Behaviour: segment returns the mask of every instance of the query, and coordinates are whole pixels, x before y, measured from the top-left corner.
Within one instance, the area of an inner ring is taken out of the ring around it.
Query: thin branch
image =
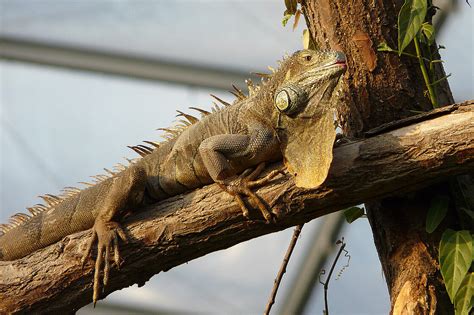
[[[327,278],[323,283],[320,279],[320,283],[324,285],[324,296],[325,308],[324,313],[325,315],[329,315],[328,298],[328,289],[330,280],[335,267],[342,252],[345,251],[344,249],[346,245],[343,238],[342,240],[337,240],[336,244],[342,244],[334,260]],[[321,272],[321,275],[325,275],[325,271],[324,268]]]
[[[292,253],[296,244],[301,231],[303,227],[303,224],[296,226],[290,243],[283,260],[273,286],[272,291],[265,309],[264,314],[269,315],[271,308],[275,302],[275,298],[281,282],[283,276],[286,271],[287,266]]]

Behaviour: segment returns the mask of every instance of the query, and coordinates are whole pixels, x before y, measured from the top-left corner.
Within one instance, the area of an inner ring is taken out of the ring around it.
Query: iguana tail
[[[45,204],[38,204],[27,209],[31,214],[19,213],[12,216],[8,224],[0,224],[0,260],[14,260],[25,256],[39,249],[47,246],[58,241],[69,234],[88,229],[92,227],[100,207],[100,196],[106,193],[111,184],[111,180],[118,172],[107,171],[110,175],[103,175],[95,176],[95,184],[87,183],[83,183],[91,187],[83,189],[72,187],[66,187],[61,195],[56,196],[49,194],[40,197],[44,200]],[[120,165],[121,170],[125,170],[125,166]]]

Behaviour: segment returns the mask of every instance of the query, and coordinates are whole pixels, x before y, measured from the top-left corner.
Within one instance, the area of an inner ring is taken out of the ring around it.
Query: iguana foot
[[[283,171],[277,170],[272,171],[263,178],[256,180],[255,179],[262,172],[265,167],[265,163],[260,163],[254,170],[248,169],[239,176],[233,177],[222,181],[219,184],[223,190],[233,196],[241,208],[244,217],[249,218],[249,211],[241,196],[243,195],[249,197],[257,206],[259,210],[267,222],[268,223],[273,221],[273,214],[262,201],[259,196],[252,191],[252,189],[266,184],[277,175]]]
[[[117,268],[120,268],[121,260],[118,244],[118,239],[127,240],[125,233],[119,224],[115,222],[105,222],[97,219],[92,229],[92,236],[88,242],[87,246],[81,261],[83,266],[90,253],[93,245],[97,239],[97,246],[98,250],[95,265],[93,292],[93,299],[94,307],[99,297],[100,287],[100,272],[103,264],[104,264],[103,275],[103,285],[106,286],[108,282],[110,270],[111,253],[113,250],[113,260],[117,266]]]

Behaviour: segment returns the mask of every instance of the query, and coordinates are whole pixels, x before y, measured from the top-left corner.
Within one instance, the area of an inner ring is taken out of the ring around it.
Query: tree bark
[[[424,85],[417,59],[386,52],[377,52],[377,45],[385,41],[392,48],[397,48],[397,18],[403,1],[391,0],[354,0],[349,3],[343,0],[306,0],[302,5],[309,31],[321,48],[329,48],[343,50],[348,58],[348,70],[345,77],[344,100],[339,115],[339,119],[345,134],[355,136],[384,123],[413,115],[413,111],[425,111],[431,108],[430,100],[424,96]],[[405,195],[372,201],[366,200],[366,208],[391,298],[391,312],[395,314],[416,313],[442,313],[453,310],[442,281],[437,261],[440,233],[427,234],[424,225],[427,209],[434,194],[450,194],[448,184],[444,183]],[[441,105],[453,102],[449,86],[445,79],[438,88],[438,101]],[[444,222],[445,226],[459,226],[459,219],[454,216],[455,211],[449,211],[449,218]],[[436,71],[437,78],[441,78],[445,75],[442,67],[439,63]],[[428,20],[434,13],[433,9],[428,11]],[[407,47],[409,53],[414,51],[412,45]]]
[[[364,132],[385,123],[414,115],[414,111],[427,111],[432,109],[429,99],[424,96],[423,77],[416,59],[392,53],[382,52],[377,52],[377,45],[385,41],[390,47],[397,48],[397,16],[403,1],[385,0],[370,1],[366,0],[354,0],[349,3],[343,0],[307,0],[302,3],[303,10],[310,33],[320,49],[342,50],[347,56],[348,70],[345,77],[343,99],[339,113],[339,121],[343,127],[344,133],[350,136],[358,136]],[[440,104],[453,104],[453,99],[447,81],[443,80],[440,84],[438,96]],[[444,77],[443,69],[439,68],[438,78]],[[406,50],[413,53],[414,48],[410,45]]]
[[[406,126],[409,122],[388,126],[368,139],[341,145],[334,150],[334,159],[326,183],[317,189],[305,190],[295,187],[290,175],[280,175],[271,183],[256,192],[275,213],[276,223],[266,224],[254,209],[251,213],[252,219],[245,220],[237,203],[216,185],[212,185],[170,198],[140,211],[125,221],[129,242],[121,245],[122,256],[125,261],[120,271],[112,268],[110,279],[102,297],[114,291],[137,283],[141,286],[153,275],[214,251],[226,248],[249,239],[309,221],[315,218],[364,201],[389,195],[405,193],[439,181],[447,176],[474,170],[474,100],[463,105],[446,108],[410,121],[416,123]],[[35,313],[72,312],[91,302],[92,294],[93,260],[88,261],[82,270],[80,260],[84,247],[91,233],[86,231],[68,236],[59,242],[14,262],[0,262],[0,313]],[[268,170],[282,168],[281,162],[270,166]]]

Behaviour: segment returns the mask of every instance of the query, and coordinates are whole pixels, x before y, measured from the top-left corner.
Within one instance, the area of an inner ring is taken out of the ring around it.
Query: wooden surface
[[[328,178],[324,184],[317,189],[303,190],[294,186],[293,179],[288,175],[280,175],[271,183],[256,192],[266,202],[275,214],[277,223],[265,224],[257,211],[251,211],[252,218],[248,220],[243,218],[239,207],[228,194],[224,192],[215,184],[162,201],[127,219],[125,225],[129,239],[127,244],[121,244],[121,251],[124,261],[121,271],[112,268],[110,282],[102,297],[113,291],[135,284],[143,285],[151,276],[211,252],[229,247],[249,239],[300,224],[334,211],[372,199],[414,190],[444,179],[450,175],[461,174],[474,170],[474,105],[469,103],[443,115],[366,139],[339,146],[334,151],[334,159]],[[11,312],[71,312],[91,302],[92,292],[93,260],[88,261],[82,271],[80,261],[81,253],[90,234],[89,230],[66,237],[59,242],[14,262],[0,262],[0,313]],[[270,166],[268,170],[283,167],[278,163]]]

